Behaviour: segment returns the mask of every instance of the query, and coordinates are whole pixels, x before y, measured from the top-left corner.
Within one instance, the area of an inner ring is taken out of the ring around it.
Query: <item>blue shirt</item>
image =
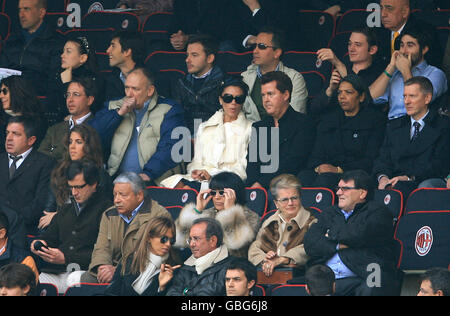
[[[400,71],[396,70],[391,78],[384,95],[374,100],[374,104],[377,104],[389,102],[390,108],[388,116],[390,120],[407,115],[404,103],[404,80]],[[447,91],[447,79],[443,71],[433,66],[429,65],[424,60],[423,62],[412,68],[412,76],[423,76],[427,78],[432,82],[433,88],[433,97],[432,101],[443,94]]]
[[[340,279],[349,277],[353,277],[358,276],[350,270],[342,261],[340,257],[338,251],[327,263],[328,266],[332,269],[335,274],[335,279]],[[353,211],[349,212],[348,213],[342,210],[341,210],[347,222],[348,218],[352,215]],[[335,249],[339,250],[339,243]]]

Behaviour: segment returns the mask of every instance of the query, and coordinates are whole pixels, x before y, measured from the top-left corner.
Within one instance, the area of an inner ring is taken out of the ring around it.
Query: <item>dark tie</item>
[[[411,141],[415,141],[418,137],[420,130],[421,124],[419,122],[415,122],[413,123],[414,131]]]
[[[16,164],[18,160],[22,159],[22,156],[11,156],[10,154],[9,158],[13,161],[9,169],[10,180],[12,179],[16,171]]]

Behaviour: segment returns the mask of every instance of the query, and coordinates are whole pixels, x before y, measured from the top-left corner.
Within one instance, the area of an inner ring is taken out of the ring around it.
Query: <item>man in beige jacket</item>
[[[256,122],[261,120],[267,116],[266,112],[262,104],[261,89],[261,82],[260,78],[266,73],[274,71],[280,71],[289,76],[293,84],[293,90],[290,103],[296,112],[306,113],[306,108],[308,93],[305,80],[299,71],[284,66],[280,59],[283,53],[283,35],[279,30],[270,28],[265,28],[258,34],[253,54],[253,62],[242,75],[244,81],[250,88],[248,96],[243,108],[247,118],[251,121]]]

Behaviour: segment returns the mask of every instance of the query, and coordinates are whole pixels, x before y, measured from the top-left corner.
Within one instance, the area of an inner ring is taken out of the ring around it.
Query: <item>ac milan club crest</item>
[[[416,235],[415,244],[415,248],[418,255],[423,257],[427,255],[431,249],[433,242],[433,237],[432,230],[430,227],[426,226],[419,229]]]

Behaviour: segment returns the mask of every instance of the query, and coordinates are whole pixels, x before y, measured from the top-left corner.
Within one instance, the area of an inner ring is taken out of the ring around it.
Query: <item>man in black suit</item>
[[[390,186],[400,190],[407,197],[409,193],[418,187],[446,187],[443,180],[450,170],[449,158],[450,154],[450,121],[448,117],[439,115],[436,111],[428,110],[432,98],[433,88],[430,80],[421,76],[411,78],[405,82],[404,95],[406,111],[408,115],[391,121],[387,128],[384,143],[381,148],[379,157],[375,160],[373,172],[378,180],[378,189],[385,189]]]
[[[10,118],[6,132],[6,153],[0,154],[0,199],[4,205],[14,210],[23,217],[27,229],[27,233],[32,234],[36,232],[39,218],[43,215],[42,211],[44,208],[50,186],[50,177],[54,164],[54,160],[32,148],[36,142],[38,128],[36,120],[20,116]]]

